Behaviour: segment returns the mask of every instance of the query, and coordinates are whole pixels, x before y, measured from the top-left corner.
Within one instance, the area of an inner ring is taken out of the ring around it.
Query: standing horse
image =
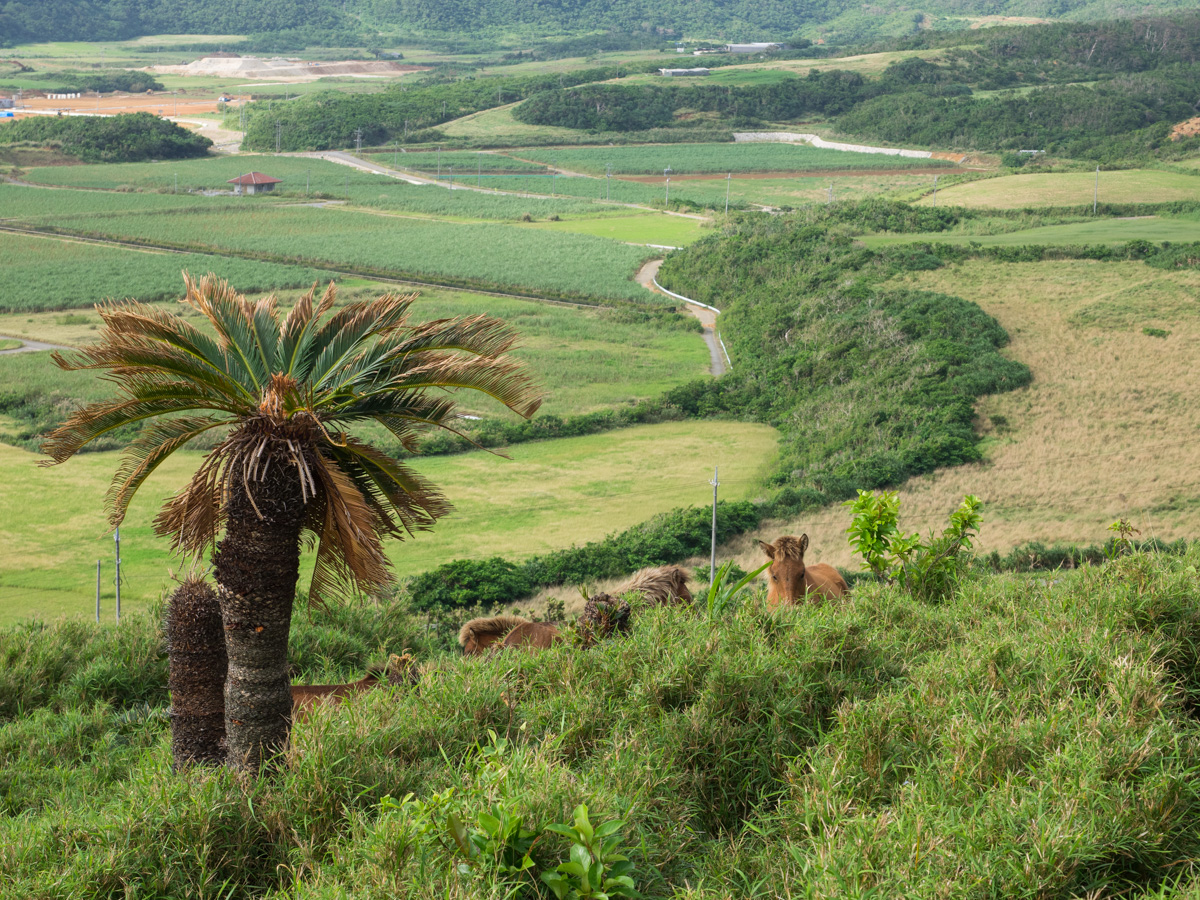
[[[770,559],[768,605],[773,608],[781,603],[789,605],[807,601],[814,603],[846,596],[850,589],[841,575],[833,566],[819,563],[805,566],[804,555],[810,541],[806,534],[799,536],[781,536],[773,543],[759,542],[766,556]]]

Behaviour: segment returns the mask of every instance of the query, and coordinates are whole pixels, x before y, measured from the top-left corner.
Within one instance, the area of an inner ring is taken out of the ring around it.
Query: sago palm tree
[[[540,395],[523,366],[506,355],[516,336],[504,322],[487,316],[409,323],[409,310],[417,294],[352,303],[335,310],[336,292],[332,284],[318,302],[315,287],[282,317],[274,297],[251,303],[212,275],[195,282],[185,272],[186,302],[213,326],[211,335],[175,315],[130,300],[98,306],[104,326],[96,345],[54,359],[64,370],[105,369],[119,396],[78,410],[44,442],[45,465],[62,464],[89,442],[131,423],[141,429],[126,449],[107,497],[110,525],[119,526],[137,489],[171,454],[208,432],[217,432],[221,442],[207,454],[190,482],[165,504],[154,525],[182,553],[194,555],[215,548],[214,567],[228,653],[226,728],[231,764],[251,770],[286,741],[291,711],[287,643],[302,544],[316,544],[315,567],[310,592],[313,599],[344,589],[370,590],[389,580],[382,540],[430,528],[451,506],[433,486],[404,465],[355,436],[356,426],[377,422],[411,451],[422,428],[453,429],[458,389],[482,392],[527,418],[540,406]]]

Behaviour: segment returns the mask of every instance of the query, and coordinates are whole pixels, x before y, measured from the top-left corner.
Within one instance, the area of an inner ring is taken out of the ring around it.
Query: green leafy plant
[[[504,804],[494,804],[489,811],[478,814],[475,826],[467,826],[456,812],[447,816],[447,825],[452,839],[463,861],[459,864],[471,868],[489,868],[503,878],[519,876],[533,868],[534,864],[529,854],[540,835],[535,831],[523,827],[522,818],[514,813],[513,808]]]
[[[624,821],[616,820],[594,826],[590,822],[586,805],[581,803],[575,810],[573,825],[548,825],[545,830],[562,835],[571,841],[569,861],[559,865],[554,872],[545,872],[540,877],[559,900],[605,900],[612,897],[640,897],[630,876],[634,865],[618,850]]]
[[[1133,552],[1134,548],[1133,536],[1140,535],[1140,530],[1136,529],[1131,523],[1124,519],[1120,519],[1108,525],[1108,529],[1114,535],[1107,543],[1105,547],[1105,554],[1110,561]]]
[[[852,509],[852,521],[847,531],[850,544],[864,558],[864,568],[872,571],[880,581],[898,584],[915,598],[934,601],[944,600],[951,594],[967,562],[965,552],[973,549],[973,539],[981,521],[981,501],[974,495],[965,496],[959,508],[951,515],[949,525],[939,537],[931,536],[923,542],[918,533],[906,534],[898,528],[899,500],[896,492],[873,493],[859,490],[857,498],[844,504]]]
[[[738,599],[747,586],[770,565],[770,560],[753,571],[744,574],[742,578],[731,584],[725,582],[735,564],[729,560],[717,570],[705,596],[705,605],[709,621],[714,621],[728,611]]]

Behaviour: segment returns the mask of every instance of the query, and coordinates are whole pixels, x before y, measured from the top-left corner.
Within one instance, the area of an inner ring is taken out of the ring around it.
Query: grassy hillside
[[[279,775],[240,781],[222,772],[171,773],[166,716],[165,663],[153,620],[137,617],[116,628],[65,624],[0,632],[6,666],[0,676],[0,865],[7,897],[94,897],[133,893],[169,899],[209,894],[272,898],[484,898],[548,896],[535,877],[568,858],[568,842],[549,832],[532,847],[533,872],[503,875],[492,851],[465,865],[444,825],[449,812],[479,830],[486,814],[517,816],[528,830],[570,820],[575,805],[586,802],[593,825],[614,820],[638,890],[647,898],[912,897],[1123,897],[1162,900],[1194,899],[1200,846],[1200,730],[1194,717],[1200,604],[1196,550],[1183,558],[1125,557],[1105,567],[1062,573],[1052,581],[972,575],[944,605],[919,604],[892,588],[863,584],[847,602],[768,613],[756,597],[712,621],[692,610],[641,611],[630,634],[583,652],[572,648],[467,660],[443,657],[449,630],[428,630],[393,604],[298,614],[292,628],[293,663],[299,682],[341,680],[387,652],[410,647],[424,660],[441,660],[419,691],[376,691],[300,722]]]

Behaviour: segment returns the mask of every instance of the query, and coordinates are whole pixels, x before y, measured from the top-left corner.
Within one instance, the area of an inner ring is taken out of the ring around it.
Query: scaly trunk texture
[[[289,460],[272,458],[259,479],[247,483],[254,501],[240,483],[233,487],[227,500],[227,526],[214,558],[216,578],[228,658],[228,675],[225,685],[225,725],[230,766],[255,773],[263,762],[283,749],[289,733],[292,706],[287,654],[291,612],[299,573],[300,534],[305,507],[298,470]]]
[[[171,697],[172,750],[174,767],[178,770],[194,764],[218,765],[225,761],[225,714],[224,688],[227,672],[227,657],[220,610],[215,590],[199,576],[188,576],[175,591],[169,601],[165,627],[169,660],[169,686]]]

